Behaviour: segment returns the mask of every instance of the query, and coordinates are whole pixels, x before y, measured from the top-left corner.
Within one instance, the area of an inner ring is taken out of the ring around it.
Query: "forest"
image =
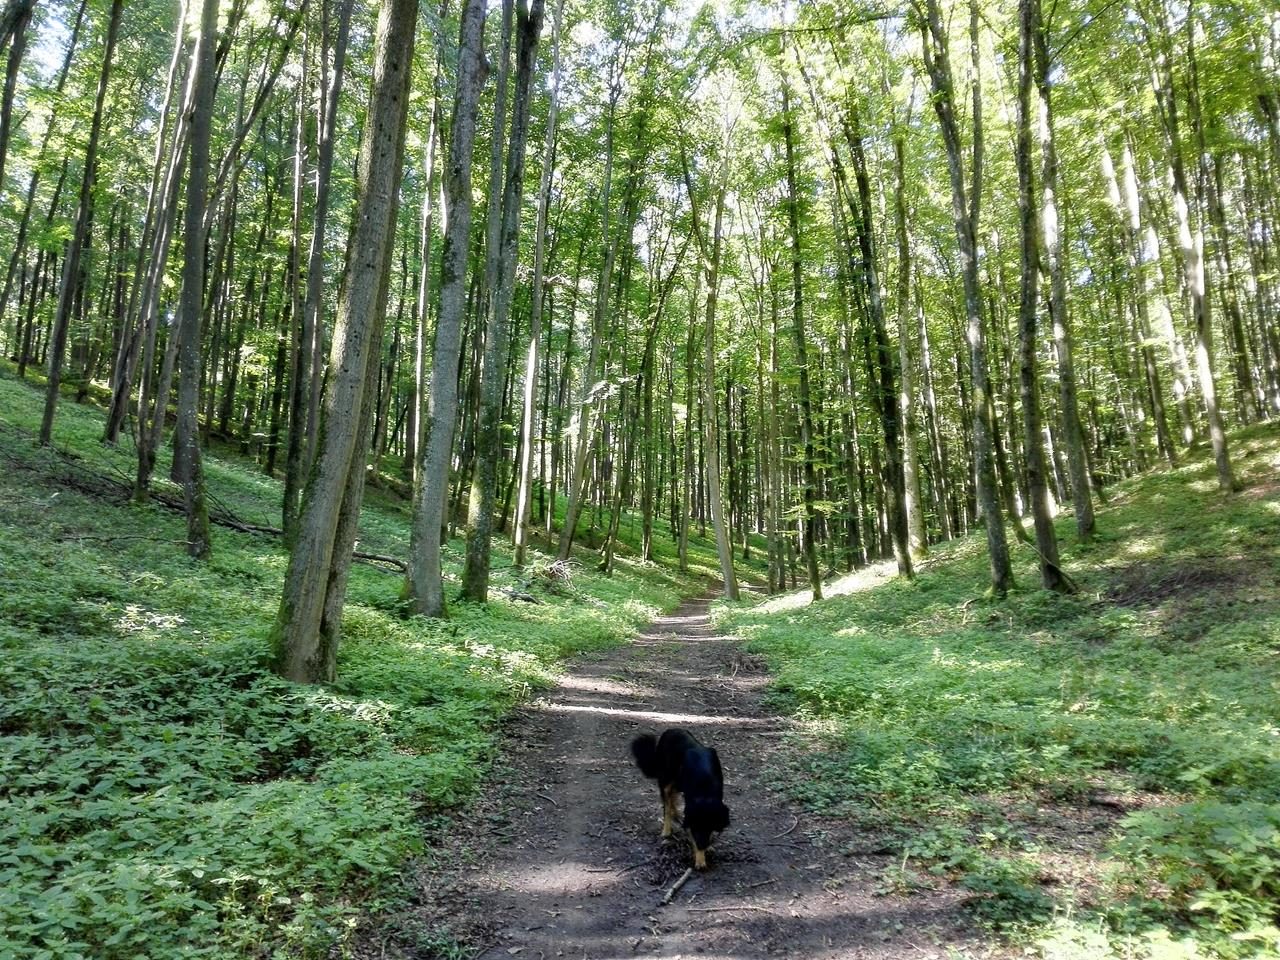
[[[456,0],[2,0],[0,31],[0,957],[122,957],[628,955],[1196,960],[1280,956],[1280,12],[1265,0]],[[683,851],[646,833],[651,796],[625,758],[627,738],[667,717],[716,737],[741,803],[708,872],[679,887]],[[535,742],[569,751],[559,761],[520,752]],[[539,874],[568,870],[554,898]]]

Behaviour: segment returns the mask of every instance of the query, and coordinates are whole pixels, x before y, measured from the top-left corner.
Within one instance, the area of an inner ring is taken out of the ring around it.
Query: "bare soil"
[[[768,710],[762,699],[767,677],[755,658],[744,655],[736,641],[713,633],[704,599],[659,619],[633,641],[596,659],[579,661],[555,689],[513,716],[493,787],[430,840],[440,853],[418,875],[417,905],[395,930],[382,933],[376,956],[439,956],[450,940],[474,959],[663,957],[754,958],[931,958],[981,956],[1004,952],[965,920],[962,893],[943,885],[916,895],[880,895],[881,873],[892,861],[870,835],[860,835],[839,821],[820,820],[792,805],[768,782],[788,733],[788,722]],[[682,725],[720,751],[733,823],[711,848],[708,871],[693,875],[665,905],[664,895],[693,862],[684,837],[660,840],[660,792],[631,763],[628,744],[635,734]]]

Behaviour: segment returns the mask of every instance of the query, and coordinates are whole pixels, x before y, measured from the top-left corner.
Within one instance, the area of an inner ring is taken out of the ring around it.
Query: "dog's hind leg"
[[[660,787],[663,801],[663,811],[662,838],[669,838],[672,834],[676,811],[674,791],[674,785],[668,784]]]

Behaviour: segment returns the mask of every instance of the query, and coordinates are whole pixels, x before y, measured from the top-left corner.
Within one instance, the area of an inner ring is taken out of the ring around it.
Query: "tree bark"
[[[468,247],[471,224],[471,171],[479,96],[487,73],[483,52],[485,0],[464,0],[461,16],[457,78],[451,124],[451,138],[445,182],[447,224],[442,247],[440,298],[431,381],[423,430],[422,480],[414,506],[407,588],[415,613],[441,618],[447,613],[441,564],[444,511],[448,499],[450,465],[457,412],[458,382]]]
[[[323,408],[316,463],[304,494],[299,521],[299,536],[291,556],[272,642],[280,674],[297,682],[332,681],[335,671],[341,612],[364,479],[372,403],[371,375],[375,375],[384,317],[398,203],[418,5],[417,0],[384,0],[377,23],[372,90],[357,172],[355,222],[344,271],[330,363],[333,372]]]
[[[201,332],[204,303],[206,242],[205,215],[210,167],[210,147],[215,88],[214,77],[214,54],[217,38],[219,0],[202,0],[199,39],[194,53],[186,204],[184,212],[184,254],[178,324],[179,387],[174,455],[175,477],[182,487],[187,523],[188,552],[194,557],[205,558],[210,550],[209,519],[200,447],[198,420]]]
[[[1047,591],[1068,592],[1068,583],[1059,566],[1058,546],[1049,507],[1045,460],[1040,420],[1037,357],[1038,280],[1041,267],[1039,254],[1040,238],[1033,167],[1031,107],[1036,37],[1040,29],[1039,0],[1020,0],[1017,108],[1015,150],[1019,189],[1021,272],[1019,311],[1020,385],[1026,477],[1034,523],[1042,585]]]
[[[1037,8],[1035,16],[1038,23],[1033,40],[1035,47],[1035,81],[1039,102],[1039,127],[1043,205],[1041,227],[1050,283],[1050,306],[1058,370],[1063,442],[1066,448],[1070,477],[1070,486],[1078,540],[1087,542],[1094,535],[1096,523],[1092,501],[1087,450],[1079,413],[1073,342],[1067,302],[1064,256],[1062,248],[1058,202],[1058,165],[1053,120],[1050,81],[1051,68],[1047,32]],[[1041,0],[1023,0],[1039,8]]]
[[[902,426],[904,502],[910,552],[913,561],[927,556],[927,540],[920,477],[921,473],[918,440],[919,425],[917,416],[913,366],[910,344],[911,292],[911,261],[906,208],[905,135],[899,131],[894,138],[895,182],[895,215],[898,261],[897,294],[897,323],[899,342],[899,392],[898,405]]]

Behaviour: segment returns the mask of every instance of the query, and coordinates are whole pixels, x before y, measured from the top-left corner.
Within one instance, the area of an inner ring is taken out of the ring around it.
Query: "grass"
[[[809,606],[803,593],[719,608],[718,619],[770,660],[777,704],[807,724],[806,750],[785,777],[789,789],[812,808],[851,820],[897,851],[883,881],[887,892],[953,883],[968,889],[977,917],[1053,957],[1277,956],[1280,952],[1280,590],[1280,435],[1271,427],[1233,434],[1233,456],[1247,489],[1234,497],[1219,494],[1208,456],[1113,487],[1094,543],[1074,544],[1069,518],[1058,527],[1066,565],[1083,590],[1069,598],[1036,589],[1035,555],[1020,546],[1016,574],[1020,588],[1003,601],[983,599],[987,565],[979,537],[938,548],[912,584],[865,572],[832,585],[843,595]]]
[[[266,636],[276,612],[286,559],[278,540],[216,528],[213,558],[204,564],[185,557],[183,518],[162,506],[129,504],[119,484],[133,472],[133,450],[102,448],[100,411],[63,402],[51,450],[34,443],[43,394],[0,371],[0,958],[329,956],[342,953],[364,916],[389,906],[405,862],[422,851],[422,818],[459,803],[491,760],[499,718],[530,691],[549,682],[563,658],[618,642],[682,596],[702,590],[715,567],[713,546],[697,537],[691,544],[691,576],[637,561],[633,542],[623,542],[612,578],[599,575],[586,553],[569,588],[553,591],[517,582],[506,547],[495,543],[495,583],[539,592],[540,605],[498,598],[482,609],[458,604],[447,622],[407,617],[398,598],[402,578],[366,564],[354,566],[345,611],[337,683],[322,687],[294,687],[271,674]],[[243,458],[213,455],[205,463],[215,506],[254,523],[275,523],[281,486]],[[372,490],[360,521],[362,549],[404,557],[408,548],[407,506]],[[156,470],[156,488],[172,495],[166,452]],[[450,544],[445,572],[456,583],[460,544]],[[623,523],[623,538],[638,534],[638,524]]]

